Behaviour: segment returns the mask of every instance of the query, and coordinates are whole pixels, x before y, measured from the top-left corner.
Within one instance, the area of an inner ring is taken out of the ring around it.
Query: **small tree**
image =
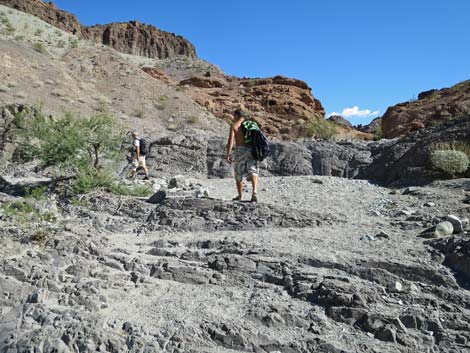
[[[115,121],[112,116],[105,114],[96,114],[88,118],[74,118],[70,113],[66,113],[63,117],[56,119],[39,114],[29,121],[22,124],[22,133],[26,142],[25,148],[34,157],[39,159],[42,167],[56,166],[65,171],[77,172],[89,168],[100,169],[102,159],[113,159],[120,146],[120,136],[115,127]]]
[[[99,113],[87,118],[77,118],[68,113],[57,119],[38,113],[32,119],[20,121],[19,125],[24,141],[23,145],[25,152],[29,157],[38,159],[42,168],[53,166],[58,168],[61,172],[76,175],[72,186],[74,191],[78,193],[85,193],[97,188],[102,187],[109,191],[114,190],[118,182],[112,174],[113,161],[116,161],[124,135],[117,129],[115,119],[107,113]]]

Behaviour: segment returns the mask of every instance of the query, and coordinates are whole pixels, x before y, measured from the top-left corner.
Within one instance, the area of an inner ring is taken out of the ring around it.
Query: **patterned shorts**
[[[133,170],[137,170],[138,166],[146,168],[146,161],[145,156],[141,155],[138,160],[134,158],[134,160],[132,162]]]
[[[234,154],[234,163],[235,179],[238,181],[242,181],[245,176],[247,177],[247,180],[251,180],[253,175],[257,176],[259,174],[258,161],[255,160],[252,155],[251,148],[247,147],[237,147]]]

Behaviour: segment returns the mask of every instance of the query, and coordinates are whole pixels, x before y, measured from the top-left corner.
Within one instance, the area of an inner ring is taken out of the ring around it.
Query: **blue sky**
[[[199,57],[219,66],[227,73],[239,76],[262,77],[280,74],[305,80],[312,88],[314,95],[321,100],[328,114],[333,112],[344,113],[355,124],[365,124],[378,114],[383,114],[388,106],[415,98],[419,92],[429,89],[447,87],[470,78],[470,0],[328,0],[225,0],[179,0],[165,1],[135,0],[131,2],[123,0],[56,0],[56,5],[77,15],[81,22],[88,25],[118,21],[138,20],[184,36],[196,46]]]

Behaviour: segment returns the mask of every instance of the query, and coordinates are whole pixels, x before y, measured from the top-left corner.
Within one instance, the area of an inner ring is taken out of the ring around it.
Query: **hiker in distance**
[[[234,111],[227,144],[227,150],[226,161],[231,164],[233,160],[231,156],[234,143],[235,141],[235,152],[233,157],[236,185],[238,196],[233,199],[235,201],[242,201],[243,191],[243,179],[246,175],[247,180],[252,182],[253,187],[252,192],[251,202],[257,202],[257,191],[259,176],[258,162],[254,157],[252,153],[252,141],[245,140],[245,136],[242,129],[242,123],[249,119],[245,119],[246,115],[242,110],[238,109]]]
[[[144,181],[149,179],[148,170],[146,163],[147,146],[145,140],[140,138],[138,133],[134,131],[132,134],[133,141],[132,146],[133,144],[132,155],[132,169],[131,173],[130,178],[134,178],[136,175],[138,167],[142,167],[145,173]]]

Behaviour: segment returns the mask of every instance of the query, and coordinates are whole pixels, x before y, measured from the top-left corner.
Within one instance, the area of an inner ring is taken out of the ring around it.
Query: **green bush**
[[[108,191],[114,193],[112,194],[121,195],[133,196],[144,197],[149,196],[153,193],[153,189],[149,186],[145,185],[127,185],[121,182],[114,182],[108,189]]]
[[[6,34],[11,35],[16,32],[15,26],[14,28],[11,24],[7,24],[5,29],[6,33]]]
[[[431,165],[434,170],[440,171],[445,173],[452,177],[465,172],[470,164],[469,158],[466,154],[460,151],[452,150],[435,150],[431,152],[430,159]]]
[[[114,163],[120,155],[121,145],[124,135],[116,126],[116,119],[107,112],[99,112],[88,118],[75,117],[68,113],[57,119],[45,116],[37,110],[34,117],[25,118],[24,114],[19,114],[16,118],[16,124],[19,129],[18,135],[23,139],[23,153],[30,158],[36,158],[40,163],[40,167],[56,167],[62,174],[74,175],[70,190],[72,195],[83,194],[99,189],[120,195],[141,196],[149,196],[153,189],[144,185],[130,186],[119,181],[113,172]],[[37,199],[45,192],[40,189],[31,190],[29,197]]]
[[[29,150],[35,158],[40,160],[42,167],[56,166],[63,170],[77,173],[82,172],[89,172],[90,168],[97,170],[101,167],[100,163],[103,158],[109,158],[119,150],[121,139],[120,134],[115,131],[115,120],[112,116],[105,114],[97,114],[87,118],[79,118],[67,113],[62,117],[58,119],[48,118],[41,114],[37,114],[34,119],[29,121],[23,130],[23,134],[29,144],[25,148]]]
[[[199,117],[195,115],[191,115],[193,116],[189,116],[187,119],[188,122],[192,124],[196,124],[199,120]]]
[[[33,49],[36,51],[42,53],[46,53],[46,49],[44,45],[42,43],[38,42],[36,42],[35,44],[34,42]]]
[[[77,40],[79,39],[72,39],[69,41],[70,47],[71,49],[78,48],[79,41]]]
[[[334,138],[337,134],[336,128],[335,124],[324,119],[315,119],[311,120],[307,126],[307,136],[312,137],[328,140]]]
[[[110,191],[116,180],[112,175],[110,168],[119,155],[123,134],[117,129],[114,117],[105,113],[99,113],[87,118],[74,117],[69,113],[58,119],[53,119],[38,113],[35,117],[19,123],[21,129],[19,134],[23,137],[25,154],[40,161],[40,167],[57,167],[62,173],[75,175],[72,189],[72,193],[86,193],[98,188],[103,188]]]
[[[375,140],[373,141],[379,141],[379,140],[383,139],[383,131],[381,125],[378,125],[375,130],[373,139]]]
[[[147,196],[151,195],[153,190],[150,186],[144,185],[127,185],[115,178],[110,170],[100,170],[100,171],[80,174],[72,185],[74,194],[84,194],[99,189],[118,195],[137,196]]]

